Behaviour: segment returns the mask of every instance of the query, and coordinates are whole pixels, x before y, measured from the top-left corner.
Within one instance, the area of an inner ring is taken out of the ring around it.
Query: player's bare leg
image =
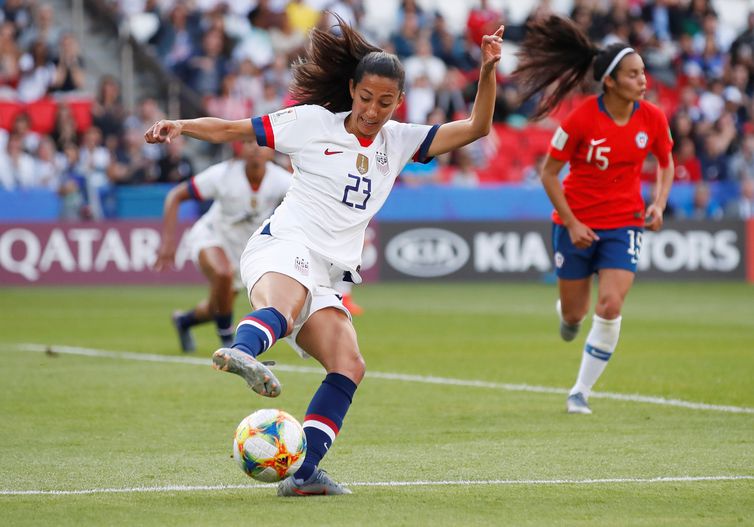
[[[231,346],[233,339],[233,305],[235,296],[234,285],[235,268],[223,249],[218,247],[210,247],[199,251],[199,265],[201,270],[210,283],[209,306],[212,317],[215,321],[217,333],[223,347]]]
[[[253,286],[250,300],[255,309],[239,323],[235,341],[230,348],[222,348],[213,353],[213,365],[216,369],[234,373],[244,378],[253,391],[265,396],[274,397],[280,394],[281,384],[272,372],[256,358],[268,349],[279,339],[289,334],[293,326],[293,322],[300,312],[306,300],[308,292],[306,288],[294,279],[278,273],[267,273]]]
[[[577,380],[570,392],[567,402],[567,409],[569,413],[577,413],[588,414],[592,413],[587,401],[593,387],[605,369],[608,361],[616,348],[620,333],[621,313],[623,304],[634,279],[634,273],[623,269],[602,269],[599,273],[598,299],[596,304],[592,327],[587,337]]]
[[[559,298],[556,304],[556,308],[560,321],[560,335],[563,340],[567,342],[574,340],[578,333],[589,308],[592,279],[592,276],[585,278],[576,280],[564,279],[558,279],[559,294]]]
[[[337,308],[326,308],[313,313],[298,335],[297,344],[325,367],[327,375],[310,403],[304,423],[307,440],[307,454],[301,469],[292,477],[280,483],[278,490],[278,496],[296,496],[350,494],[350,490],[337,483],[319,468],[319,463],[330,448],[342,425],[343,420],[351,403],[353,395],[365,372],[365,364],[359,350],[355,331],[347,315]]]

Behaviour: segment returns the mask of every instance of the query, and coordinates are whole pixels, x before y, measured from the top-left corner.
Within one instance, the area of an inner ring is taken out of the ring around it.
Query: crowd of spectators
[[[114,194],[117,185],[157,182],[175,182],[190,176],[193,172],[190,159],[181,151],[181,141],[165,148],[144,144],[143,133],[149,123],[164,116],[155,99],[143,98],[135,115],[128,115],[122,104],[120,80],[110,76],[90,79],[81,45],[74,33],[62,29],[56,21],[54,7],[42,1],[24,0],[0,0],[0,122],[0,191],[31,189],[48,189],[60,195],[62,219],[96,219],[116,216]],[[93,94],[86,89],[90,82],[98,87]]]
[[[335,14],[362,30],[373,43],[400,56],[406,68],[406,99],[395,118],[415,122],[440,123],[467,115],[474,97],[481,37],[506,23],[504,54],[512,55],[526,32],[526,20],[514,23],[484,0],[474,1],[461,30],[452,29],[441,13],[424,9],[414,0],[401,0],[389,27],[369,28],[362,0],[108,0],[123,20],[150,15],[156,24],[143,43],[163,67],[202,97],[206,114],[232,119],[264,114],[288,105],[289,65],[300,56],[312,27],[332,28]],[[678,217],[751,217],[754,209],[754,14],[749,14],[746,28],[737,31],[720,22],[712,0],[574,0],[570,16],[601,46],[620,40],[629,42],[644,58],[650,83],[647,97],[666,111],[675,143],[676,181],[696,185],[688,206],[673,210]],[[54,131],[46,135],[31,133],[27,115],[19,113],[7,132],[0,134],[0,188],[39,186],[55,189],[65,198],[69,214],[97,217],[112,215],[111,193],[114,185],[180,181],[194,172],[180,141],[164,147],[142,144],[145,126],[163,115],[154,99],[141,100],[136,115],[126,115],[120,101],[119,80],[104,76],[91,100],[92,125],[83,130],[73,124],[63,94],[80,91],[87,70],[75,36],[56,27],[53,9],[32,0],[0,0],[0,95],[24,102],[51,96],[58,100]],[[428,166],[408,165],[398,182],[407,186],[442,184],[472,187],[485,183],[510,182],[533,185],[551,133],[567,109],[534,125],[528,122],[535,103],[519,104],[517,87],[504,67],[500,69],[494,131],[486,138],[434,161]],[[527,20],[550,14],[549,2],[533,2]],[[649,158],[644,170],[647,183],[653,178],[655,163]]]

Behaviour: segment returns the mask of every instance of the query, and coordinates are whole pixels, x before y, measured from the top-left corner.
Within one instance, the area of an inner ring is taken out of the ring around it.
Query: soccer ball
[[[303,462],[306,451],[306,438],[301,424],[287,412],[276,409],[263,409],[255,412],[243,419],[236,429],[233,445],[233,455],[240,468],[250,477],[265,482],[274,482],[282,480],[296,472]]]

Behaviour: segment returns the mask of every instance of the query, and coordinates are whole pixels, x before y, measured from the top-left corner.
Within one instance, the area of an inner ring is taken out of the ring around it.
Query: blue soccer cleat
[[[171,319],[178,335],[181,349],[183,353],[193,353],[196,349],[196,345],[192,334],[189,328],[183,326],[180,321],[181,315],[180,311],[175,311],[172,315]]]
[[[282,481],[278,487],[277,495],[283,497],[297,497],[352,494],[351,491],[335,481],[323,470],[317,469],[313,475],[307,480],[303,482],[299,482],[292,476]]]

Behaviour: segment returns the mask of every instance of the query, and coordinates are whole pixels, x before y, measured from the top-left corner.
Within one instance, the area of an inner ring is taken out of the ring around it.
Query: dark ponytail
[[[542,92],[551,85],[555,85],[554,89],[545,95],[532,116],[532,120],[540,119],[557,107],[566,95],[577,86],[582,83],[600,50],[592,44],[588,37],[573,21],[553,15],[530,22],[520,49],[517,53],[519,63],[513,75],[520,85],[522,100],[527,100],[536,94]],[[608,67],[606,63],[602,72]]]
[[[321,106],[333,112],[349,111],[353,104],[349,88],[349,80],[354,78],[354,83],[358,83],[366,73],[397,79],[401,93],[404,85],[404,70],[396,56],[385,52],[367,42],[363,36],[346,23],[336,14],[332,14],[337,18],[340,35],[316,29],[312,30],[306,56],[293,64],[293,79],[291,87],[291,95],[297,104],[312,104]]]

